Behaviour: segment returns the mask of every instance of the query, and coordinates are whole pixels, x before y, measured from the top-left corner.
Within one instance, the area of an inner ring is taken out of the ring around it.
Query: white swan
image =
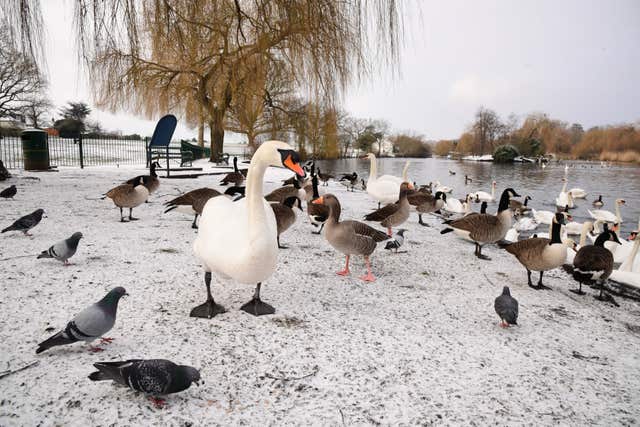
[[[528,217],[522,217],[515,223],[514,227],[516,231],[528,231],[536,229],[539,225],[539,224],[534,218]]]
[[[615,215],[609,211],[603,210],[588,210],[591,217],[597,221],[622,224],[622,217],[620,213],[620,206],[626,203],[624,199],[616,199],[615,203],[615,207],[616,213]]]
[[[589,221],[586,221],[581,225],[580,238],[578,245],[573,249],[569,248],[567,251],[567,256],[566,263],[572,265],[576,254],[579,249],[585,246],[587,234],[589,234],[593,229],[593,223]]]
[[[470,204],[468,202],[464,204],[458,199],[454,197],[447,197],[443,209],[451,213],[465,213],[466,211],[465,204],[468,205]]]
[[[623,263],[628,257],[632,250],[634,243],[628,240],[622,239],[619,244],[615,242],[608,241],[604,243],[604,247],[609,250],[613,254],[615,263]],[[600,221],[596,221],[596,231],[600,233]],[[595,241],[597,236],[590,235],[591,241]],[[640,222],[639,220],[638,228],[640,229]]]
[[[574,199],[582,199],[586,198],[588,194],[585,190],[578,188],[573,188],[568,191],[572,194],[572,195]]]
[[[363,157],[370,159],[370,171],[367,183],[367,193],[368,193],[381,204],[387,204],[396,202],[398,200],[398,196],[401,183],[403,182],[401,178],[389,175],[384,175],[380,177],[377,177],[377,164],[375,155],[372,152]],[[404,175],[408,166],[408,161],[405,167]]]
[[[452,193],[452,188],[441,184],[440,181],[436,181],[434,185],[435,189],[434,192],[440,191],[444,193]]]
[[[636,238],[632,249],[624,263],[620,267],[618,270],[614,270],[609,278],[614,281],[635,287],[640,289],[640,257],[637,256],[640,248],[640,238]]]
[[[579,223],[574,221],[571,221],[565,225],[565,229],[567,234],[570,235],[580,235],[582,231],[583,227],[583,223]]]
[[[534,209],[532,209],[532,213],[534,220],[540,224],[545,224],[549,225],[551,224],[555,214],[553,212],[549,211],[537,211]]]
[[[491,192],[490,194],[486,192],[482,191],[475,192],[470,194],[471,198],[475,201],[478,202],[484,201],[491,202],[495,201],[495,192],[497,184],[497,182],[493,180],[491,187]]]
[[[572,193],[566,191],[567,181],[566,175],[563,179],[564,183],[561,191],[556,199],[556,206],[564,209],[567,205],[569,208],[574,208],[574,204],[573,197]]]
[[[255,153],[249,166],[246,182],[246,197],[235,202],[225,197],[216,197],[209,200],[205,205],[199,225],[199,232],[193,246],[197,258],[202,262],[205,272],[205,283],[207,287],[207,302],[191,310],[191,316],[211,318],[217,314],[224,312],[224,308],[215,303],[210,291],[211,271],[241,283],[257,285],[252,300],[240,308],[253,315],[271,314],[275,312],[274,308],[260,300],[260,291],[261,283],[272,275],[276,267],[278,250],[276,241],[277,235],[276,220],[272,209],[263,196],[263,177],[268,166],[284,166],[304,178],[305,174],[299,163],[299,156],[288,144],[278,141],[267,141],[262,144]]]

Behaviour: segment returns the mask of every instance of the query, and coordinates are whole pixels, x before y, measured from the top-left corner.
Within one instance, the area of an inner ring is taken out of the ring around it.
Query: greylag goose
[[[132,217],[132,209],[142,204],[148,199],[149,193],[148,189],[144,186],[144,180],[141,176],[134,184],[122,184],[108,191],[105,196],[111,199],[116,206],[119,207],[121,216],[121,222],[125,222],[123,212],[123,208],[129,208],[129,221],[137,220],[138,218]]]
[[[192,228],[197,229],[197,219],[199,215],[201,215],[205,204],[210,198],[218,196],[222,194],[217,190],[205,187],[190,191],[165,203],[166,209],[163,213],[167,213],[175,209],[185,213],[190,213],[195,215],[192,225]]]
[[[400,187],[398,203],[393,204],[389,204],[365,216],[365,220],[370,221],[380,222],[381,225],[387,228],[387,232],[389,237],[393,236],[392,227],[400,225],[408,219],[410,211],[410,206],[407,197],[408,192],[414,188],[411,183],[403,182]]]
[[[544,271],[550,270],[558,267],[564,265],[567,255],[567,246],[573,246],[573,241],[567,239],[563,242],[560,237],[560,233],[561,225],[566,223],[565,214],[561,212],[554,215],[552,227],[551,239],[537,237],[523,240],[512,243],[500,243],[499,246],[505,249],[516,257],[521,264],[526,268],[528,279],[528,285],[534,289],[550,289],[542,284],[542,279]],[[531,279],[531,271],[540,271],[540,276],[537,286],[533,285]]]
[[[422,220],[422,215],[425,214],[436,212],[443,208],[446,201],[446,194],[438,190],[435,195],[436,196],[428,195],[423,193],[419,193],[421,197],[421,203],[416,208],[419,218],[419,224],[425,226],[430,226]]]
[[[306,191],[301,188],[300,182],[296,180],[292,185],[287,185],[276,189],[271,192],[264,197],[267,201],[272,202],[282,202],[286,199],[290,197],[298,197],[301,199],[306,199]]]
[[[212,271],[244,284],[255,284],[254,297],[240,308],[251,315],[273,314],[275,310],[272,306],[263,302],[260,297],[261,284],[273,274],[277,265],[277,226],[275,216],[271,207],[263,198],[263,181],[265,172],[269,166],[284,166],[304,178],[305,173],[299,163],[299,155],[286,143],[279,141],[266,141],[260,145],[252,157],[247,178],[246,197],[233,201],[226,197],[216,197],[208,200],[204,208],[200,222],[200,229],[194,244],[194,252],[203,265],[205,273],[204,279],[207,290],[207,301],[191,310],[191,317],[210,318],[226,310],[216,303],[211,293],[211,285]]]
[[[245,178],[244,174],[240,172],[237,166],[237,157],[234,157],[233,160],[234,171],[227,174],[225,176],[220,182],[221,185],[226,185],[232,182],[236,186],[240,186],[244,182]]]
[[[283,233],[295,223],[296,219],[296,214],[293,209],[293,208],[297,201],[298,207],[302,212],[302,207],[300,199],[295,196],[293,196],[286,199],[281,203],[271,203],[271,207],[273,210],[275,216],[277,228],[277,243],[279,249],[286,249],[287,247],[280,244],[279,236]]]
[[[321,228],[317,231],[313,231],[312,234],[320,234],[324,227],[325,223],[328,218],[329,214],[329,208],[321,204],[316,204],[307,202],[307,213],[313,226]],[[314,175],[312,179],[313,196],[312,201],[319,198],[318,185],[318,178]]]
[[[500,326],[506,329],[510,325],[517,325],[518,309],[518,301],[511,296],[509,286],[504,286],[502,294],[495,299],[494,304],[494,308],[500,319]]]
[[[490,258],[481,254],[481,250],[483,245],[496,242],[503,239],[510,228],[512,224],[512,213],[509,207],[509,203],[510,197],[520,197],[512,188],[508,188],[503,191],[501,196],[497,215],[486,214],[470,215],[464,217],[456,220],[448,220],[444,223],[450,226],[442,230],[441,235],[455,230],[459,230],[460,234],[474,242],[475,242],[475,255],[481,259],[487,260]]]
[[[372,282],[376,280],[372,273],[370,264],[369,257],[376,248],[377,243],[388,239],[388,236],[383,232],[375,229],[361,222],[352,220],[340,221],[341,207],[337,198],[331,194],[327,194],[315,200],[313,204],[322,204],[329,207],[330,212],[329,217],[326,222],[326,227],[325,236],[328,242],[337,250],[346,256],[346,264],[344,269],[336,273],[339,275],[345,276],[350,274],[349,265],[350,255],[360,255],[364,257],[367,268],[367,274],[360,277],[363,281]]]
[[[579,282],[579,290],[570,290],[577,294],[583,295],[585,293],[581,291],[582,284],[596,282],[600,284],[600,293],[597,299],[603,300],[604,283],[611,274],[613,270],[614,260],[613,254],[603,246],[606,241],[612,241],[621,244],[615,232],[606,228],[598,237],[593,245],[588,245],[581,247],[574,257],[573,264],[573,278]]]
[[[150,194],[154,193],[159,187],[160,181],[156,171],[156,168],[160,167],[160,164],[154,160],[150,166],[150,175],[140,175],[136,177],[129,179],[124,183],[134,185],[142,180],[142,184],[146,187],[149,193]]]

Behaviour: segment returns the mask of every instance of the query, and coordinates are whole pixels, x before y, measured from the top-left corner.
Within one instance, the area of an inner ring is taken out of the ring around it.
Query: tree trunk
[[[202,117],[201,116],[199,121],[198,128],[198,144],[200,147],[204,147],[204,121]]]
[[[254,132],[247,132],[248,146],[250,150],[251,153],[254,153],[256,151],[255,136],[253,133]]]
[[[210,161],[215,162],[219,160],[223,151],[224,135],[224,113],[217,109],[213,114],[213,119],[209,121],[210,132],[211,142],[211,152]]]

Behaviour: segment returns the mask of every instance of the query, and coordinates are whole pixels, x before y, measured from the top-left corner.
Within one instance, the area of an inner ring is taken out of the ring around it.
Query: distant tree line
[[[532,113],[520,120],[517,116],[512,114],[505,120],[501,119],[495,111],[482,107],[476,113],[474,121],[457,140],[440,140],[433,147],[435,155],[446,155],[451,152],[480,155],[495,153],[498,148],[507,146],[512,148],[501,148],[499,154],[505,156],[517,155],[534,156],[552,154],[558,157],[591,160],[629,161],[640,162],[640,124],[625,124],[593,127],[585,131],[580,123],[569,123],[551,118],[545,113]]]

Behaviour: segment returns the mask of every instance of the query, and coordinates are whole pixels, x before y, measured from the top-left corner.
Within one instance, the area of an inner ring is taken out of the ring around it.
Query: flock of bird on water
[[[529,195],[521,201],[513,199],[521,196],[514,188],[505,188],[498,199],[494,180],[490,193],[481,191],[470,193],[462,201],[451,196],[452,189],[438,182],[418,186],[407,178],[409,161],[405,166],[401,177],[377,174],[377,160],[371,153],[366,156],[370,161],[370,173],[366,182],[354,172],[338,178],[320,171],[312,161],[301,165],[299,154],[283,141],[267,141],[256,150],[247,169],[240,170],[234,157],[234,171],[227,174],[220,183],[224,185],[233,184],[223,193],[211,188],[198,188],[167,202],[165,213],[176,210],[194,215],[192,227],[199,229],[192,249],[204,268],[207,301],[191,310],[191,317],[210,318],[227,311],[214,300],[211,290],[212,273],[246,284],[255,285],[254,296],[240,309],[255,316],[275,313],[275,308],[260,299],[261,284],[276,270],[278,249],[284,248],[279,237],[296,222],[295,209],[303,210],[302,201],[306,202],[307,216],[319,235],[322,231],[330,245],[345,256],[345,266],[337,275],[348,276],[351,256],[363,256],[367,272],[359,278],[366,282],[375,282],[370,257],[380,243],[385,241],[385,248],[397,252],[404,242],[405,229],[392,230],[401,226],[409,219],[412,208],[418,213],[418,224],[428,227],[422,216],[430,213],[443,219],[442,235],[451,232],[475,245],[474,255],[481,260],[490,260],[482,251],[485,245],[496,244],[514,256],[526,269],[529,288],[548,289],[542,282],[544,272],[563,266],[580,285],[573,292],[583,295],[582,284],[599,285],[598,299],[617,304],[604,289],[604,283],[614,273],[617,281],[638,288],[640,284],[640,259],[635,260],[640,244],[636,230],[625,241],[616,236],[622,219],[619,208],[626,202],[621,199],[615,201],[615,214],[602,209],[605,203],[600,195],[593,203],[594,209],[589,212],[594,221],[574,222],[570,213],[577,200],[587,198],[586,190],[576,188],[567,190],[567,168],[563,187],[556,200],[557,212],[537,211],[528,205]],[[200,372],[195,368],[161,359],[135,360],[94,363],[98,370],[89,376],[92,381],[109,380],[147,394],[159,408],[165,403],[158,396],[181,391],[200,381]],[[99,301],[80,312],[61,331],[39,344],[36,353],[79,341],[109,343],[113,339],[103,337],[114,326],[118,302],[127,293],[123,287],[116,287]],[[105,193],[120,210],[120,221],[125,222],[124,209],[129,209],[128,221],[135,221],[132,210],[146,201],[161,185],[155,169],[160,165],[152,163],[149,175],[137,176]],[[361,221],[341,219],[341,201],[333,194],[320,194],[319,183],[326,185],[334,178],[350,191],[365,190],[378,204],[378,208],[364,217],[365,221],[379,224],[387,230],[383,231]],[[496,298],[494,306],[502,327],[517,324],[518,303],[506,285],[501,295]],[[75,232],[71,237],[52,246],[40,254],[37,258],[54,258],[68,265],[83,235]],[[263,196],[264,175],[269,166],[284,167],[295,173],[283,186]],[[1,232],[18,231],[26,234],[42,220],[44,211],[40,209],[15,221]],[[535,234],[530,238],[518,240],[519,231],[532,231],[541,224],[549,225],[549,235]],[[0,197],[13,198],[18,190],[12,186],[0,192]],[[488,203],[498,201],[497,214],[487,213]],[[481,212],[471,211],[472,202],[481,203]],[[539,272],[539,280],[535,285],[531,278],[532,272]],[[571,234],[580,234],[579,244],[568,238]],[[90,351],[103,351],[100,347],[89,346]],[[473,181],[465,176],[465,186]],[[586,238],[592,239],[594,244],[586,244]],[[621,262],[621,266],[614,271],[614,265]]]

